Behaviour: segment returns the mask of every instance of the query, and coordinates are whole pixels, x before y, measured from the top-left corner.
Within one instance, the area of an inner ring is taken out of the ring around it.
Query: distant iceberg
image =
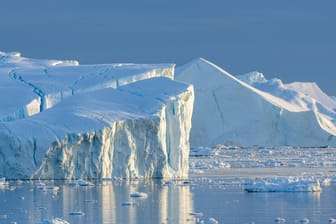
[[[322,92],[316,84],[298,83],[284,84],[278,79],[267,80],[262,73],[252,72],[242,76],[235,77],[207,60],[199,58],[185,65],[176,68],[175,79],[181,81],[193,84],[195,91],[195,102],[192,120],[192,127],[190,139],[190,144],[195,147],[200,146],[214,146],[218,144],[235,145],[246,147],[257,146],[270,146],[323,147],[336,145],[336,102]]]

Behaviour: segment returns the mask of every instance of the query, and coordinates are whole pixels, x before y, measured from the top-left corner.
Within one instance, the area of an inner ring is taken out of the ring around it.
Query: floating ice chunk
[[[73,187],[86,186],[94,186],[94,184],[88,181],[87,181],[80,179],[78,180],[76,180],[69,182],[69,186]]]
[[[205,223],[206,224],[219,224],[219,222],[214,218],[210,217]]]
[[[130,194],[130,197],[135,198],[146,198],[149,196],[145,193],[141,192],[137,192]]]
[[[323,179],[322,183],[321,181],[322,186],[329,186],[330,185],[332,180],[331,179],[327,177],[328,178]]]
[[[310,222],[310,220],[309,219],[305,217],[306,218],[302,218],[300,221],[300,223],[305,224],[311,223]]]
[[[329,218],[329,223],[336,223],[336,218]]]
[[[40,223],[41,224],[70,224],[69,222],[63,219],[59,218],[54,218],[51,220],[45,220]]]
[[[276,223],[285,223],[286,221],[286,219],[281,217],[279,217],[274,220]]]
[[[250,184],[245,187],[245,191],[250,192],[320,192],[323,190],[321,189],[319,181],[304,180],[288,178],[269,178],[265,179],[257,180]]]
[[[82,211],[72,211],[74,212],[70,212],[69,215],[78,216],[82,216],[86,214]]]

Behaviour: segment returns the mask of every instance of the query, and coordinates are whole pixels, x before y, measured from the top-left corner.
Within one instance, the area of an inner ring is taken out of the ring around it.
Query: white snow
[[[284,92],[285,88],[281,80],[274,79],[268,82],[261,73],[253,72],[240,79],[244,80],[243,82],[217,66],[201,58],[193,61],[181,67],[177,67],[175,77],[178,80],[190,83],[194,85],[195,93],[195,102],[192,120],[192,127],[190,139],[191,145],[195,147],[200,146],[212,147],[218,144],[235,145],[247,147],[256,146],[302,146],[307,147],[330,146],[336,145],[336,126],[333,111],[321,104],[326,100],[318,100],[310,97],[310,107],[307,102],[303,107],[302,102],[301,95],[293,90],[288,89]],[[257,85],[266,86],[265,88],[256,88]],[[292,103],[300,100],[301,103]],[[319,96],[322,98],[321,94],[314,94]]]
[[[0,97],[4,103],[12,101],[11,107],[1,108],[0,139],[1,156],[0,163],[0,175],[9,178],[62,179],[112,178],[155,177],[186,177],[188,173],[189,137],[194,96],[192,85],[172,81],[174,66],[165,64],[159,65],[144,65],[124,64],[83,66],[69,62],[59,63],[22,58],[19,54],[2,54],[0,76],[12,91],[7,97]],[[20,97],[25,100],[16,102]],[[36,102],[29,108],[30,102]]]

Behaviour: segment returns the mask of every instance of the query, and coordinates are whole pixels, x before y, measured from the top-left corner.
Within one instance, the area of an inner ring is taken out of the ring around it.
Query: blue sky
[[[122,1],[104,0],[89,1],[85,0],[30,0],[2,0],[0,4],[0,51],[20,51],[24,56],[38,58],[77,59],[82,64],[123,62],[146,63],[170,62],[180,65],[198,57],[203,57],[217,64],[234,75],[256,70],[264,73],[268,78],[277,77],[285,82],[298,81],[315,81],[328,95],[336,95],[336,1],[332,0],[317,1],[305,0],[284,0],[280,1],[270,0],[202,0],[173,0],[169,1],[161,0],[126,0]]]

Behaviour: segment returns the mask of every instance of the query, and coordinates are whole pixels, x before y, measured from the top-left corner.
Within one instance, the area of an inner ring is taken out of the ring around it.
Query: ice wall
[[[122,177],[126,178],[143,177],[184,177],[188,175],[189,136],[194,95],[192,86],[180,83],[167,78],[152,78],[115,89],[109,88],[75,95],[64,100],[48,110],[25,119],[0,123],[0,175],[7,178],[62,179],[85,178],[107,178]]]

